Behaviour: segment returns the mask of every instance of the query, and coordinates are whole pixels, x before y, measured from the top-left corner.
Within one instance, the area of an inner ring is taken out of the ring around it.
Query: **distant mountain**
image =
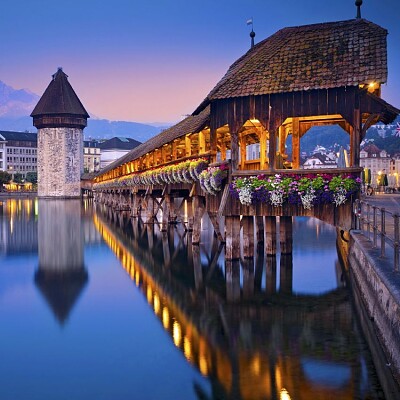
[[[88,125],[84,130],[84,135],[86,139],[92,138],[93,139],[109,139],[113,137],[128,137],[143,142],[147,140],[161,131],[161,128],[135,122],[117,121],[112,121],[104,119],[96,119],[90,118],[88,121]]]
[[[310,155],[318,145],[319,146],[323,147],[327,150],[337,152],[342,147],[346,149],[349,145],[350,141],[350,137],[339,125],[335,125],[331,126],[316,126],[311,128],[300,140],[300,146],[301,152]],[[287,153],[291,154],[292,150],[291,135],[287,138]]]
[[[38,101],[39,100],[39,96],[25,89],[16,90],[11,87],[0,81],[0,118],[18,118],[29,115]]]
[[[0,130],[37,132],[33,124],[30,114],[41,97],[25,89],[16,90],[0,81]],[[100,139],[108,139],[116,136],[123,137],[129,137],[137,140],[143,142],[165,129],[166,126],[159,127],[140,123],[123,121],[112,121],[104,119],[98,119],[91,114],[93,117],[88,120],[88,125],[84,131],[85,138]]]

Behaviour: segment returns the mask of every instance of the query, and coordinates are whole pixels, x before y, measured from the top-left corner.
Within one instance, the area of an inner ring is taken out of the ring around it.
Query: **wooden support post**
[[[194,231],[193,230],[193,208],[192,199],[193,198],[189,197],[186,199],[187,205],[187,219],[186,230],[190,232]]]
[[[221,232],[220,227],[220,219],[219,215],[217,211],[208,211],[208,215],[213,226],[215,234],[220,242],[224,242],[225,240]]]
[[[262,216],[255,216],[256,224],[256,234],[257,244],[265,243],[264,242],[264,237],[265,233],[264,228],[264,217]]]
[[[170,197],[169,214],[168,224],[176,224],[178,219],[178,211],[175,206],[175,199],[174,197]]]
[[[199,154],[201,154],[205,153],[206,149],[206,146],[205,135],[204,131],[200,131],[199,134]]]
[[[232,260],[228,260],[225,262],[226,280],[226,296],[228,302],[235,302],[240,300],[240,263],[237,259],[236,261]]]
[[[293,286],[293,259],[291,254],[281,254],[280,261],[280,292],[287,294],[291,294]]]
[[[225,260],[238,260],[240,257],[240,216],[225,216],[225,238],[226,242],[225,247]]]
[[[253,258],[254,256],[254,217],[252,216],[243,216],[242,218],[243,236],[243,257],[246,258]]]
[[[286,216],[281,216],[280,219],[280,248],[281,254],[291,254],[292,252],[293,239],[292,224],[292,217]]]
[[[191,150],[191,140],[190,135],[186,135],[185,138],[185,154],[187,157],[192,155]]]
[[[243,298],[246,299],[250,299],[253,297],[254,293],[254,263],[253,259],[248,259],[243,261],[242,266],[243,264]]]
[[[172,149],[171,154],[172,160],[176,160],[177,158],[177,143],[175,139],[173,142],[172,140]]]
[[[275,162],[276,156],[276,147],[278,131],[278,128],[275,128],[269,132],[269,170],[274,171],[276,168]]]
[[[261,131],[259,136],[260,140],[260,170],[264,170],[268,168],[267,155],[267,131],[262,127],[261,126]]]
[[[242,133],[239,135],[240,137],[239,141],[240,145],[240,168],[241,170],[245,170],[246,154],[246,139],[244,134]]]
[[[148,194],[147,199],[146,215],[146,219],[145,223],[150,224],[154,223],[154,202],[153,198],[149,195]]]
[[[221,155],[221,161],[227,160],[226,159],[226,144],[223,137],[221,139],[220,149]]]
[[[152,224],[147,224],[146,227],[148,243],[149,250],[153,250],[154,244],[154,236],[153,238],[154,232],[154,225]]]
[[[217,136],[216,129],[214,128],[210,128],[210,146],[211,162],[216,162],[217,148]]]
[[[165,194],[164,197],[162,215],[162,223],[161,230],[162,232],[166,232],[168,229],[168,225],[170,212],[171,198],[169,194]]]
[[[299,169],[300,167],[300,127],[299,118],[293,118],[292,125],[292,168],[295,169]]]
[[[272,216],[266,216],[265,219],[266,244],[265,248],[266,250],[266,254],[269,255],[276,255],[277,246],[276,245],[276,217]]]
[[[231,134],[231,158],[232,172],[237,171],[238,167],[239,157],[238,135],[238,131],[232,131]]]
[[[277,261],[275,256],[271,256],[273,257],[267,257],[266,260],[266,284],[265,286],[267,295],[271,295],[275,293],[276,293],[276,289]]]
[[[286,152],[285,148],[286,136],[286,129],[282,126],[280,126],[279,129],[279,135],[278,150],[280,154],[285,154]]]
[[[193,225],[192,244],[198,244],[200,243],[201,231],[201,220],[203,216],[205,208],[204,199],[204,197],[195,195],[197,196],[193,196],[192,207],[193,205],[193,213],[194,217],[193,220]]]
[[[358,167],[360,163],[360,154],[361,132],[362,126],[360,109],[358,108],[354,110],[354,125],[350,136],[351,140],[350,153],[350,167]]]

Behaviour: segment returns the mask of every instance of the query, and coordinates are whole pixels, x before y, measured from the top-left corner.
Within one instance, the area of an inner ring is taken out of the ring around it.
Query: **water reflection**
[[[67,320],[72,308],[88,282],[88,275],[84,263],[84,240],[81,222],[81,200],[71,200],[64,201],[39,199],[39,220],[38,224],[39,240],[39,265],[35,277],[35,283],[47,301],[59,322],[62,324]]]
[[[199,399],[327,399],[380,398],[381,394],[369,355],[365,352],[357,330],[348,292],[341,281],[335,268],[335,260],[331,260],[333,283],[320,294],[311,287],[314,279],[318,287],[319,277],[305,276],[306,265],[301,265],[296,254],[273,257],[264,257],[264,253],[258,253],[254,260],[233,261],[225,262],[220,247],[215,240],[210,247],[192,246],[190,236],[177,228],[172,228],[166,233],[162,233],[157,226],[130,220],[128,215],[100,207],[94,217],[95,225],[105,241],[119,259],[123,267],[144,297],[175,345],[190,363],[209,379],[211,387],[211,397],[201,385],[194,383],[194,391]],[[310,220],[300,220],[302,251],[305,258],[323,237],[324,233],[319,223],[307,231],[302,224],[310,224]],[[320,247],[320,252],[315,262],[322,276],[327,262]],[[296,279],[296,268],[300,269],[301,278]]]
[[[0,254],[9,255],[19,255],[37,252],[38,234],[37,227],[37,200],[29,199],[10,199],[6,200],[0,200]]]

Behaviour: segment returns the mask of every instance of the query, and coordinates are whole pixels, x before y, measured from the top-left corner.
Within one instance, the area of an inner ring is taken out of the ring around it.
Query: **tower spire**
[[[253,18],[252,18],[248,20],[247,21],[247,25],[251,25],[251,29],[252,28],[250,33],[251,41],[251,48],[255,47],[254,46],[254,41],[255,33],[253,29]]]
[[[363,2],[362,0],[356,0],[355,3],[355,4],[357,8],[357,12],[356,19],[361,19],[361,6]]]

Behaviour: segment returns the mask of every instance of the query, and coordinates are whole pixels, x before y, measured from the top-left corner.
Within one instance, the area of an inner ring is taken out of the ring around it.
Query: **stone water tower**
[[[31,114],[33,118],[33,124],[38,130],[38,154],[37,159],[38,181],[38,196],[44,198],[75,198],[81,195],[80,180],[83,169],[83,130],[87,125],[88,114],[72,87],[68,81],[68,76],[59,68]]]

